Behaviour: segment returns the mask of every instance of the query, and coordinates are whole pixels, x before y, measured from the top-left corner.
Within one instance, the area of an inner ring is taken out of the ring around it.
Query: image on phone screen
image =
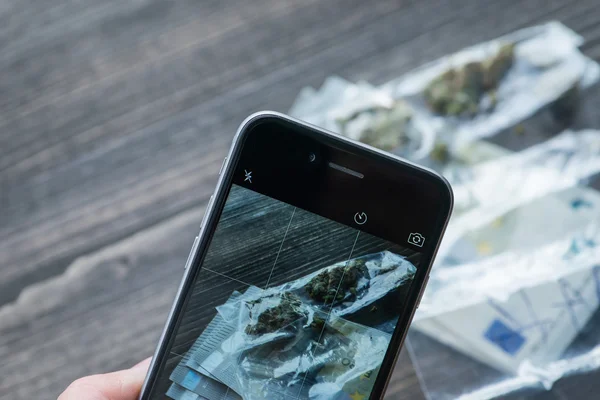
[[[310,399],[355,400],[368,399],[385,356],[398,319],[402,312],[421,257],[415,249],[401,246],[360,230],[365,215],[359,215],[355,226],[342,224],[233,183],[230,190],[215,231],[172,339],[168,344],[166,359],[159,368],[152,399],[199,400]]]

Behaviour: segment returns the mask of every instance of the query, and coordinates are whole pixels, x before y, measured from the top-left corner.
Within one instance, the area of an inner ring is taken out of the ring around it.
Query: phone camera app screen
[[[195,400],[277,400],[282,399],[359,400],[369,398],[397,322],[401,314],[421,256],[418,252],[360,231],[361,223],[368,224],[368,217],[358,213],[356,226],[347,226],[237,185],[233,185],[191,293],[153,390],[154,399]],[[413,235],[412,244],[423,239]]]

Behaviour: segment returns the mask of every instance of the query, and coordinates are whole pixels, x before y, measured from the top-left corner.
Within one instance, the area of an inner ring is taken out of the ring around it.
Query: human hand
[[[105,374],[88,376],[79,379],[75,381],[59,396],[58,400],[137,400],[147,371],[150,363],[150,357],[130,369]]]

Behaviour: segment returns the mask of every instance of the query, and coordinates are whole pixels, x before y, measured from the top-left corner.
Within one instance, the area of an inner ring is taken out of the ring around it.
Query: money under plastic
[[[182,387],[174,383],[167,391],[166,396],[174,400],[207,400],[206,398],[193,392],[189,391]]]
[[[526,363],[541,369],[561,356],[598,307],[599,302],[600,274],[597,264],[600,254],[600,232],[596,221],[588,229],[574,233],[566,238],[529,252],[508,252],[474,263],[441,270],[430,279],[432,289],[423,297],[418,315],[414,323],[415,328],[454,348],[456,340],[446,334],[451,333],[454,338],[460,338],[462,351],[482,362],[511,374],[517,374]]]
[[[397,315],[379,311],[377,305],[403,297],[417,268],[405,258],[386,251],[361,257],[324,268],[297,280],[265,290],[250,286],[243,294],[234,294],[225,304],[217,308],[217,314],[171,376],[175,385],[195,391],[205,375],[215,381],[203,383],[222,391],[221,383],[245,399],[265,398],[278,399],[293,394],[308,398],[334,399],[352,393],[368,395],[377,369],[387,349],[393,324]],[[330,296],[328,286],[340,287],[339,296]],[[372,328],[345,318],[368,322],[377,328]],[[345,273],[338,276],[339,268],[344,268]],[[285,350],[275,350],[284,344]],[[209,393],[202,391],[204,397]]]
[[[431,367],[420,366],[431,398],[450,396],[468,399],[484,399],[500,397],[512,391],[527,387],[550,388],[556,380],[569,374],[582,373],[599,368],[594,358],[600,343],[590,338],[583,344],[574,345],[574,339],[585,330],[596,329],[588,324],[596,322],[600,288],[600,271],[597,267],[600,254],[597,250],[599,221],[600,193],[580,185],[588,177],[597,173],[600,156],[598,144],[599,131],[589,130],[578,132],[568,132],[519,153],[498,157],[482,168],[465,175],[463,182],[495,182],[501,191],[485,193],[484,187],[479,191],[482,195],[462,210],[465,215],[483,216],[492,214],[492,218],[467,218],[468,226],[460,227],[460,211],[448,229],[456,229],[458,239],[448,246],[434,269],[413,326],[420,332],[506,374],[502,380],[485,381],[479,374],[470,381],[466,378],[454,392],[442,390],[432,377],[434,373]],[[418,336],[412,335],[411,347],[418,349],[413,358],[418,365],[427,353]],[[439,368],[459,368],[460,358],[438,363]],[[514,191],[520,183],[504,185],[507,175],[520,177],[521,188]],[[502,166],[512,174],[504,174],[495,168]],[[502,208],[503,204],[511,201],[512,207]],[[535,171],[536,167],[546,171],[543,175]]]
[[[207,400],[241,400],[241,397],[230,388],[205,371],[201,373],[190,368],[184,365],[180,364],[175,369],[171,375],[171,379],[174,383],[174,386],[179,386],[186,390],[200,395]]]

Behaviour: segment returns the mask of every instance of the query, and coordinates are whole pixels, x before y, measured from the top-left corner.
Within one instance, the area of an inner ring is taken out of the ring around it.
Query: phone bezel
[[[433,224],[430,236],[433,241],[429,243],[412,285],[407,300],[407,304],[400,317],[371,393],[370,399],[382,399],[384,393],[420,298],[423,292],[434,259],[449,219],[453,204],[452,191],[447,181],[437,173],[367,145],[349,139],[276,112],[264,111],[249,116],[239,127],[219,178],[215,192],[207,207],[204,220],[187,262],[186,268],[173,305],[161,336],[139,397],[140,400],[148,399],[156,382],[157,375],[167,356],[167,350],[175,335],[181,315],[189,299],[188,295],[192,289],[219,219],[232,184],[238,163],[242,154],[246,140],[253,129],[260,124],[275,122],[322,142],[347,149],[375,162],[385,161],[408,174],[412,174],[434,185],[442,196],[437,210],[441,217]]]

